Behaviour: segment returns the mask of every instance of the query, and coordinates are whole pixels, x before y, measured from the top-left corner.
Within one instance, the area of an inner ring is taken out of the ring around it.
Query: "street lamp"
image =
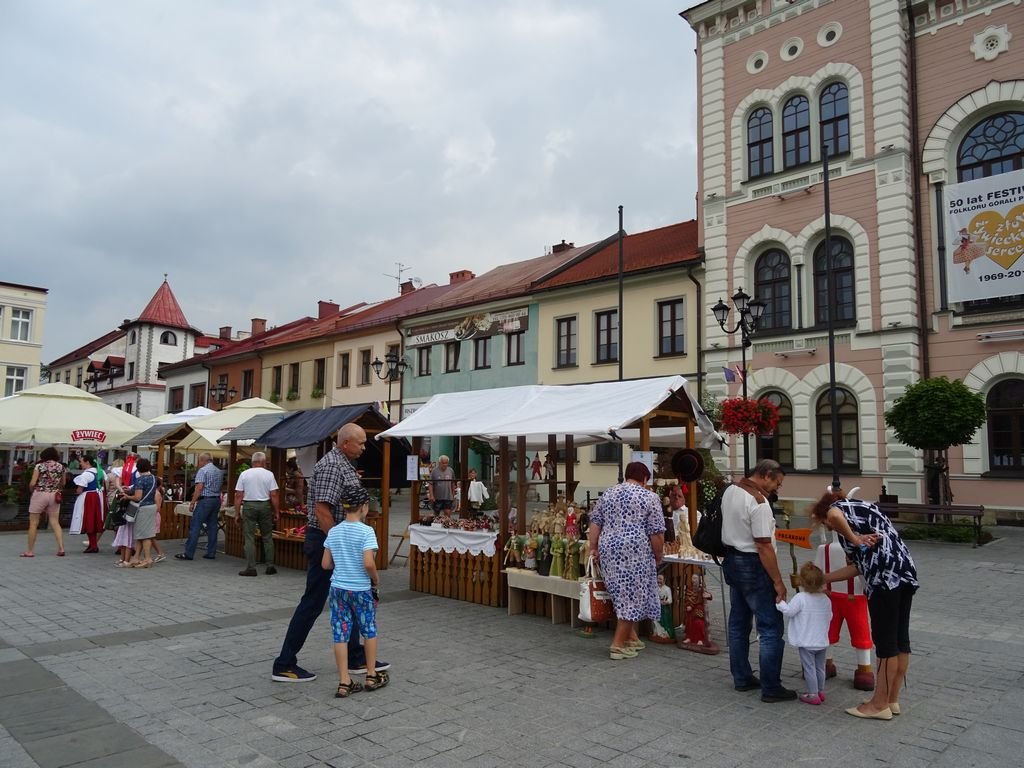
[[[217,384],[211,386],[209,398],[221,405],[227,400],[233,400],[238,394],[237,390],[233,387],[229,389],[226,382],[222,381]]]
[[[382,381],[386,380],[388,384],[388,408],[390,412],[391,402],[392,386],[394,382],[400,379],[408,368],[408,363],[396,353],[392,352],[388,352],[385,356],[385,360],[383,363],[377,356],[371,364],[376,376]],[[385,363],[387,368],[384,370]]]
[[[724,332],[731,335],[739,332],[741,336],[741,356],[742,364],[741,381],[743,398],[747,399],[747,382],[746,349],[752,345],[751,338],[755,332],[766,307],[766,303],[759,299],[753,299],[739,288],[732,299],[739,316],[735,326],[731,329],[727,327],[731,309],[720,298],[717,304],[711,308],[716,320]],[[750,474],[749,446],[749,434],[745,432],[743,436],[745,476]]]

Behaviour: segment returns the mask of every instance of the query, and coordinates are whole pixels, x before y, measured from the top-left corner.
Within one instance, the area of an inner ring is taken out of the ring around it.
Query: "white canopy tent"
[[[171,423],[183,423],[199,419],[217,412],[203,406],[197,406],[193,408],[175,413],[167,413],[149,420],[152,424]]]
[[[284,411],[282,407],[261,398],[249,398],[199,418],[187,420],[188,425],[193,432],[176,445],[176,450],[180,452],[208,452],[215,454],[225,452],[225,448],[217,442],[222,437],[243,424],[254,416],[267,413],[279,413]],[[239,445],[252,445],[252,441],[239,441]]]
[[[381,434],[377,438],[431,436],[473,436],[495,442],[502,437],[526,437],[528,447],[546,447],[549,435],[571,435],[577,445],[639,436],[640,421],[669,401],[689,403],[685,413],[692,414],[704,447],[716,447],[721,440],[708,416],[685,388],[686,381],[681,375],[637,380],[574,385],[531,385],[435,395],[412,415]],[[683,436],[679,428],[660,427],[651,430],[653,443],[674,440],[673,435]]]

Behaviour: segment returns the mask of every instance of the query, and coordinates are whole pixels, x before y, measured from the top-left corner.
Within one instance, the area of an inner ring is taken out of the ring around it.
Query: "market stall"
[[[366,451],[357,463],[365,486],[379,500],[380,514],[371,516],[366,522],[375,530],[378,543],[377,567],[382,570],[388,567],[387,547],[389,540],[388,514],[391,502],[389,489],[406,485],[403,473],[396,472],[397,468],[404,468],[410,446],[403,440],[380,444],[373,439],[392,425],[374,402],[295,412],[252,439],[255,444],[270,450],[269,467],[278,477],[283,477],[287,451],[294,450],[308,482],[315,462],[333,447],[338,432],[346,423],[356,423],[365,430],[368,438]],[[307,513],[294,510],[283,510],[281,529],[275,533],[275,547],[287,566],[305,569],[306,565],[302,550],[304,536],[295,531],[305,525]],[[228,526],[226,530],[228,554],[242,553],[241,527]],[[240,433],[229,432],[219,438],[221,442],[230,441]],[[233,485],[228,498],[233,501]]]
[[[553,454],[560,448],[571,452],[574,446],[618,439],[624,430],[637,430],[635,444],[642,452],[651,449],[652,430],[670,435],[692,449],[698,431],[712,440],[716,437],[711,422],[685,389],[685,378],[678,376],[629,381],[561,386],[538,385],[436,395],[407,419],[380,434],[380,439],[411,438],[416,451],[420,437],[459,437],[462,457],[469,439],[482,439],[497,447],[499,464],[497,496],[499,521],[492,554],[490,548],[470,556],[454,547],[451,551],[413,540],[409,555],[410,589],[490,605],[506,605],[510,579],[503,570],[503,560],[527,532],[527,451],[537,447]],[[557,610],[549,595],[565,596],[565,572],[526,581],[515,576],[516,589],[541,594],[540,600],[524,595],[535,606],[532,612],[552,615]],[[567,462],[563,478],[542,481],[549,486],[549,500],[556,498],[578,510],[583,499],[575,499],[576,482],[572,473],[572,462]],[[410,534],[420,525],[418,503],[420,483],[415,482],[412,496]],[[696,484],[691,484],[689,498],[690,524],[695,526],[697,505]],[[514,457],[516,469],[515,496],[510,493],[509,472]],[[510,510],[520,510],[510,531]],[[674,581],[684,583],[683,575]],[[466,461],[459,462],[465,472]]]

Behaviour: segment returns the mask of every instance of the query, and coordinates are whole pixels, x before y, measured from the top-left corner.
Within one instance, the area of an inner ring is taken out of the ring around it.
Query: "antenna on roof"
[[[406,265],[405,265],[400,262],[395,262],[397,269],[397,274],[394,275],[386,273],[382,273],[386,276],[396,279],[398,283],[399,289],[399,293],[401,293],[402,273],[411,269]]]

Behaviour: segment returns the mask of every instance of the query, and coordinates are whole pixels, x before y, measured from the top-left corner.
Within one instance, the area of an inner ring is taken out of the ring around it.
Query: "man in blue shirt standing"
[[[199,468],[195,477],[195,489],[189,506],[192,515],[189,534],[184,553],[175,554],[175,559],[189,561],[193,560],[199,537],[203,524],[207,526],[207,551],[203,559],[215,559],[219,529],[218,525],[220,508],[221,491],[223,483],[223,472],[212,462],[210,454],[205,452],[198,455],[198,464]]]

